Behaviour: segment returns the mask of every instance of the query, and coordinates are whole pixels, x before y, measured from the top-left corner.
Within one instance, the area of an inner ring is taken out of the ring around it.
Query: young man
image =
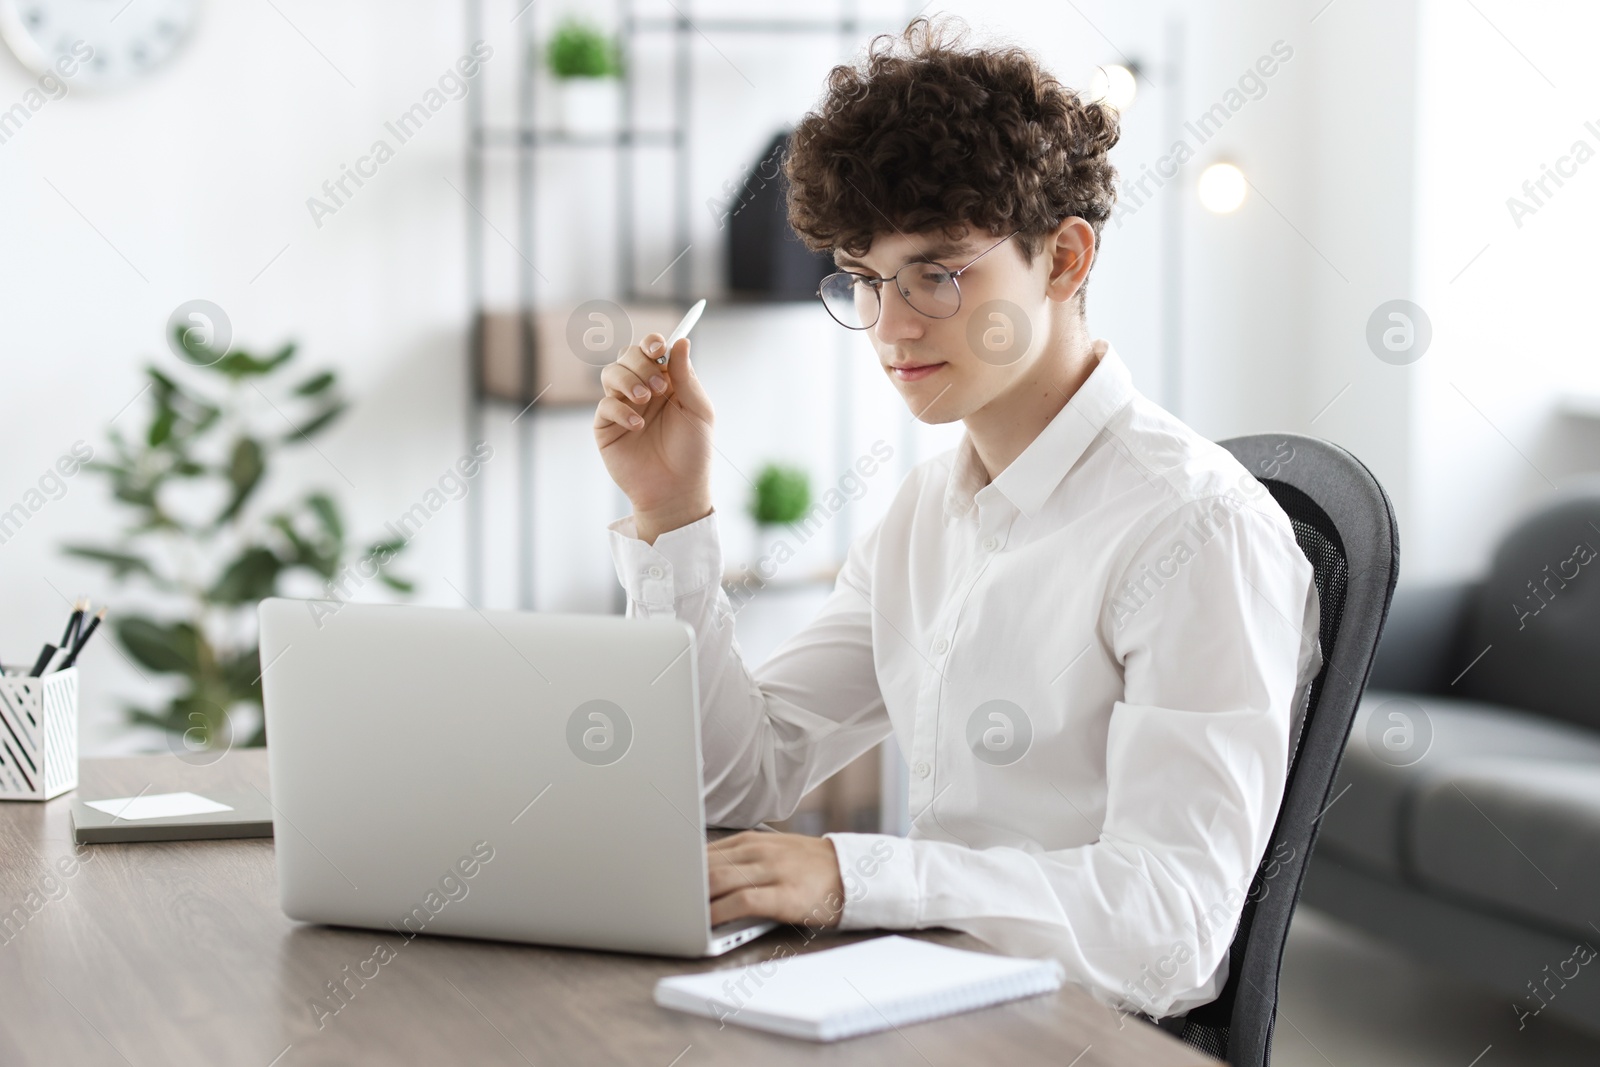
[[[709,850],[713,923],[755,914],[815,927],[958,928],[1013,953],[1055,956],[1101,1002],[1160,1018],[1215,999],[1226,978],[1226,950],[1275,820],[1309,686],[1321,666],[1314,573],[1272,496],[1235,459],[1138,393],[1115,350],[1086,331],[1083,289],[1116,194],[1106,153],[1119,139],[1115,113],[1067,92],[1023,50],[965,50],[920,19],[898,41],[878,38],[861,68],[835,67],[823,102],[796,129],[788,162],[790,221],[811,248],[831,249],[841,271],[821,287],[825,311],[868,336],[889,381],[924,423],[964,422],[962,443],[912,470],[883,518],[854,541],[821,613],[752,674],[736,643],[710,492],[713,408],[681,340],[660,368],[658,333],[608,366],[593,429],[606,466],[634,508],[607,528],[630,616],[674,615],[694,625],[702,705],[707,819],[747,827],[792,814],[804,794],[893,732],[910,765],[910,835],[739,833]],[[779,380],[756,403],[782,403]]]

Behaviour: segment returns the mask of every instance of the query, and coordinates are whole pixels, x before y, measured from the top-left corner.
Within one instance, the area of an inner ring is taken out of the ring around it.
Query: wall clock
[[[0,0],[0,37],[24,65],[35,74],[56,73],[70,87],[110,89],[125,85],[156,70],[173,57],[192,30],[198,17],[199,0]]]

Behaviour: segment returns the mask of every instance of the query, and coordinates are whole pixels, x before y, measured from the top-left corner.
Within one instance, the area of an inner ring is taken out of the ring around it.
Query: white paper
[[[961,949],[894,935],[743,967],[662,978],[657,983],[654,1000],[662,1006],[797,1037],[828,1041],[985,1006],[1060,988],[1065,971],[1056,960],[1015,958]]]
[[[235,810],[231,807],[190,792],[151,794],[134,797],[89,801],[85,802],[88,806],[124,820],[135,820],[209,813]]]

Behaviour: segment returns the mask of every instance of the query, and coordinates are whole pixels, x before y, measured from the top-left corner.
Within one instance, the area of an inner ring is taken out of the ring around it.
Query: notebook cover
[[[657,1005],[798,1038],[831,1041],[972,1010],[1059,989],[1065,974],[1059,962],[979,953],[893,935],[840,947],[768,961],[763,964],[659,979],[654,996]]]
[[[267,798],[253,790],[241,793],[190,790],[218,803],[229,805],[234,810],[199,814],[132,820],[117,817],[89,806],[85,800],[113,799],[109,797],[73,798],[70,806],[75,843],[102,843],[264,837],[273,837],[272,808]]]

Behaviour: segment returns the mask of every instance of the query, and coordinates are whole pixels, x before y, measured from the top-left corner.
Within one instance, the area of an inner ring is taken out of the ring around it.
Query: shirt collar
[[[1108,341],[1095,340],[1092,351],[1099,356],[1099,363],[1070,399],[1020,455],[993,480],[993,486],[1025,516],[1032,517],[1054,491],[1112,415],[1127,402],[1133,391],[1131,373]],[[986,488],[987,475],[967,432],[960,441],[948,478],[944,502],[946,526],[965,515],[974,506],[976,494]]]

